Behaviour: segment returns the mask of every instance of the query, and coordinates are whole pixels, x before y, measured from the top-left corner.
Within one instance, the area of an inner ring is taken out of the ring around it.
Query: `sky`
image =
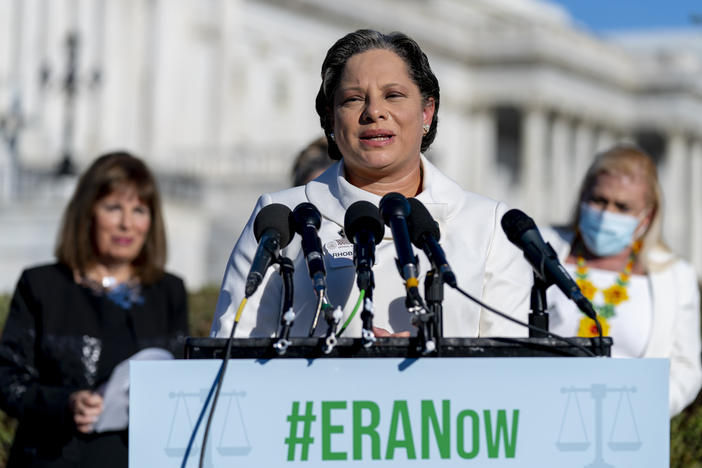
[[[612,31],[671,28],[698,28],[702,32],[702,0],[549,0],[564,7],[576,21],[590,30],[597,33],[606,33]],[[696,21],[691,18],[696,16]]]

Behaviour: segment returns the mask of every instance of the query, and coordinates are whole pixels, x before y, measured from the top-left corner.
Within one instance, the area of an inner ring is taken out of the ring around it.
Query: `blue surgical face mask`
[[[635,233],[640,221],[637,217],[595,209],[586,203],[581,203],[580,207],[579,226],[580,234],[588,250],[599,257],[617,254],[633,243]]]

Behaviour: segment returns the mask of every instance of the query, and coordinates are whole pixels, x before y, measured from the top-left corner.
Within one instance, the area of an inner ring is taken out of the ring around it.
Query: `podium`
[[[273,346],[275,339],[267,338],[238,338],[232,341],[230,357],[236,359],[303,358],[307,359],[328,358],[359,358],[398,357],[402,358],[471,357],[587,357],[587,350],[596,355],[611,356],[612,337],[603,337],[601,347],[598,338],[569,338],[573,345],[553,338],[528,338],[497,337],[493,338],[441,338],[437,352],[424,357],[419,350],[417,338],[379,338],[375,344],[369,347],[364,347],[360,338],[339,338],[337,346],[327,355],[322,348],[323,338],[291,338],[291,344],[283,355],[279,354]],[[223,359],[227,340],[223,338],[198,338],[190,337],[186,340],[185,351],[185,359]]]
[[[295,339],[283,357],[277,356],[270,339],[235,339],[210,432],[204,466],[269,467],[292,466],[317,467],[351,466],[424,467],[484,466],[493,467],[593,467],[669,466],[668,361],[664,359],[618,359],[585,357],[581,349],[542,338],[442,339],[438,357],[420,357],[412,338],[383,338],[371,348],[363,348],[359,340],[344,337],[330,355],[323,355],[317,339]],[[189,338],[185,350],[190,359],[167,361],[132,361],[130,368],[130,467],[180,467],[189,438],[208,391],[220,368],[225,339]],[[197,467],[203,429],[201,425],[186,467]],[[579,345],[594,351],[594,340],[577,339]],[[611,341],[604,342],[608,354]]]

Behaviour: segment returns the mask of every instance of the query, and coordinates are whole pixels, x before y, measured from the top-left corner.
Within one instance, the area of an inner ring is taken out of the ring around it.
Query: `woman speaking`
[[[321,213],[320,239],[323,246],[330,304],[342,307],[345,321],[359,294],[355,289],[352,242],[343,233],[345,212],[355,201],[367,201],[377,206],[386,193],[397,192],[409,198],[414,196],[425,205],[440,226],[442,245],[461,287],[488,304],[519,319],[526,320],[532,272],[519,251],[510,244],[499,225],[506,208],[503,204],[466,191],[442,173],[422,155],[431,145],[436,135],[440,100],[439,85],[426,56],[414,40],[401,33],[385,34],[370,30],[359,30],[343,37],[330,48],[322,65],[322,81],[316,100],[316,109],[328,142],[330,157],[338,161],[314,180],[303,186],[261,196],[248,223],[233,249],[225,272],[212,329],[212,336],[229,336],[238,306],[244,295],[245,280],[257,248],[253,227],[256,216],[263,207],[272,203],[284,204],[292,209],[303,202],[313,203]],[[390,229],[385,228],[384,236],[375,251],[374,331],[376,336],[407,335],[416,333],[405,305],[406,290],[395,263],[395,250]],[[457,337],[500,336],[526,336],[526,330],[469,302],[457,292],[447,288],[443,304],[443,335]],[[256,292],[250,297],[238,323],[235,335],[239,337],[271,337],[277,332],[281,307],[283,280],[270,269]],[[294,267],[294,306],[297,316],[290,336],[307,336],[314,318],[317,302],[299,242],[294,239],[280,254],[292,259]],[[419,252],[419,282],[431,267],[427,257]],[[353,320],[348,326],[345,336],[360,336],[362,320]],[[324,326],[318,326],[315,335],[324,334]]]

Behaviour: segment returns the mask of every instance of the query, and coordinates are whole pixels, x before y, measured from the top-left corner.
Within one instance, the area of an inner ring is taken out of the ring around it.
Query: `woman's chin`
[[[124,266],[131,265],[136,259],[138,255],[136,255],[130,252],[128,253],[114,252],[101,256],[101,262],[107,265],[118,266]]]
[[[347,171],[358,175],[373,178],[386,177],[402,171],[402,167],[398,162],[398,158],[390,155],[375,155],[356,162],[351,166],[346,165]]]

